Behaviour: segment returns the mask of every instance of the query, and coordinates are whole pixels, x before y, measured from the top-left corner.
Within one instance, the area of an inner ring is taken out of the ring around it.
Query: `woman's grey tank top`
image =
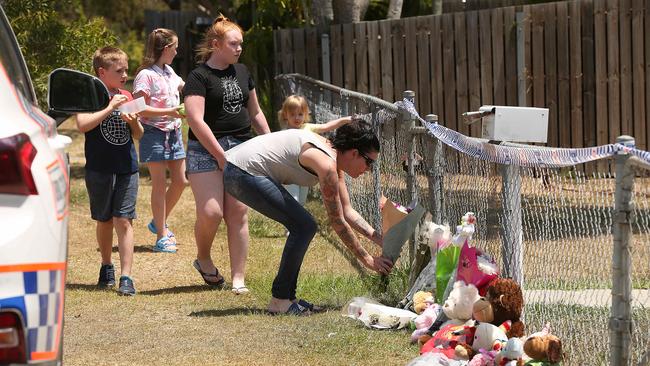
[[[323,138],[313,132],[297,129],[289,129],[282,131],[260,135],[226,151],[226,159],[231,163],[254,176],[267,176],[282,184],[295,184],[303,186],[312,186],[318,183],[318,177],[301,166],[298,159],[304,144],[309,143],[321,150],[331,158],[336,161],[335,151],[330,147]]]

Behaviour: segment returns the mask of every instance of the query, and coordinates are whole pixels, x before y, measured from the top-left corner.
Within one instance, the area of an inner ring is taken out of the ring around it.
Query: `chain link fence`
[[[352,205],[378,229],[382,226],[377,202],[382,194],[394,201],[405,204],[416,198],[431,213],[434,222],[448,224],[453,228],[467,211],[474,212],[478,220],[472,244],[491,254],[500,265],[502,277],[511,277],[520,283],[524,292],[524,322],[528,334],[541,330],[545,323],[551,323],[552,332],[562,339],[566,365],[626,365],[647,363],[650,335],[650,153],[619,144],[583,149],[561,149],[511,144],[494,145],[447,130],[429,117],[429,122],[419,117],[409,100],[393,104],[367,95],[346,90],[296,74],[276,77],[282,97],[297,93],[308,99],[313,118],[318,124],[344,115],[361,114],[377,129],[382,145],[380,160],[373,172],[349,183]],[[598,159],[608,159],[617,172],[587,173],[584,165]],[[413,265],[423,250],[414,240],[401,256],[402,264]],[[618,204],[627,191],[632,203],[623,204],[629,211],[620,211]],[[633,182],[626,191],[620,182],[624,175]],[[629,242],[619,238],[629,231]]]

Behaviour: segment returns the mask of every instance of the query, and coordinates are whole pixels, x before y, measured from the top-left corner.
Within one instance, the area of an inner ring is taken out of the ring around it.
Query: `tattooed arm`
[[[301,154],[299,159],[302,165],[311,169],[318,175],[324,205],[327,212],[329,221],[332,228],[347,247],[364,266],[383,274],[387,274],[392,269],[392,262],[388,259],[380,256],[374,257],[367,252],[361,245],[344,216],[339,189],[339,175],[336,168],[336,163],[321,150],[314,148],[307,148]]]
[[[345,219],[350,226],[376,244],[380,247],[383,247],[383,238],[381,232],[374,229],[352,206],[350,202],[349,195],[345,181],[343,172],[339,172],[338,176],[339,194],[344,214]]]

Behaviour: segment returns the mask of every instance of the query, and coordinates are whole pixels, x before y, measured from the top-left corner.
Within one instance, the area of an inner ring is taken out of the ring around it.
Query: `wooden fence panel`
[[[353,90],[363,93],[368,93],[369,89],[368,72],[368,40],[367,38],[366,23],[364,22],[354,24],[354,35],[355,43],[354,41],[356,70],[355,74],[356,78],[356,86]]]
[[[330,34],[331,76],[332,84],[341,87],[344,85],[343,80],[343,65],[342,34],[342,26],[338,25],[330,26]],[[350,55],[349,57],[354,57]]]
[[[465,135],[470,135],[470,130],[469,125],[465,123],[459,118],[462,113],[469,111],[468,98],[468,80],[467,57],[467,47],[466,26],[465,19],[466,17],[464,13],[456,13],[453,15],[454,25],[455,68],[456,74],[456,116],[458,131]]]
[[[481,71],[480,67],[480,63],[482,55],[479,39],[479,20],[477,11],[471,11],[466,13],[467,38],[468,78],[468,99],[469,105],[468,110],[473,111],[477,111],[481,105],[481,90],[480,75]],[[470,125],[470,135],[476,137],[480,137],[481,133],[481,127],[479,123],[474,123]]]
[[[582,91],[583,73],[582,62],[581,15],[581,2],[575,1],[570,3],[569,12],[570,23],[569,26],[569,45],[570,58],[569,62],[570,68],[570,76],[571,114],[570,118],[571,140],[569,147],[584,147],[583,132],[583,119],[582,110],[583,106],[582,101],[583,95]]]
[[[292,54],[294,66],[293,67],[294,72],[302,74],[306,73],[305,41],[304,39],[305,30],[301,28],[297,29],[292,29],[292,44],[293,50]]]
[[[468,126],[460,122],[460,114],[487,104],[519,105],[519,95],[523,94],[522,104],[550,108],[548,146],[573,147],[597,146],[611,143],[618,135],[629,134],[635,137],[639,148],[647,149],[650,144],[650,130],[647,119],[650,113],[650,0],[575,0],[562,2],[483,10],[334,26],[330,27],[330,70],[333,84],[377,96],[389,101],[400,100],[405,89],[416,91],[416,105],[421,115],[436,113],[442,124],[471,136],[480,136],[480,123]],[[320,34],[316,28],[295,30],[278,30],[274,32],[274,66],[277,73],[300,72],[319,79],[322,72]],[[516,11],[523,11],[522,42],[517,42]],[[520,76],[517,61],[519,45],[523,45],[523,69]],[[603,160],[597,163],[599,171],[608,171],[609,163]],[[173,24],[172,20],[160,15],[158,21]]]
[[[596,125],[595,134],[587,139],[587,146],[595,146],[599,141],[607,140],[608,130],[607,122],[609,106],[607,100],[608,87],[607,78],[607,33],[606,4],[605,0],[595,0],[593,14],[594,18],[594,33],[595,53],[594,57],[595,69],[595,121]],[[601,170],[607,169],[607,164],[601,161],[597,163],[598,169]]]
[[[630,0],[619,0],[619,21],[620,41],[619,45],[620,49],[621,75],[621,134],[626,135],[633,135],[634,131],[632,119],[632,36],[631,32],[632,24]]]
[[[505,79],[504,39],[503,10],[501,7],[490,11],[491,15],[492,50],[493,82],[494,105],[502,105],[506,104],[505,91],[506,86]]]
[[[599,145],[610,143],[621,134],[620,93],[620,58],[619,35],[619,12],[617,0],[608,0],[607,5],[607,60],[608,96],[608,109],[609,113],[608,117],[609,135],[598,136],[597,143]]]
[[[320,35],[317,28],[307,28],[305,34],[305,40],[306,60],[306,75],[316,79],[322,79],[322,74],[320,62],[322,47],[321,49]]]
[[[515,7],[503,8],[504,43],[505,69],[505,79],[506,105],[514,106],[518,105],[517,66],[517,29]]]
[[[356,86],[356,77],[355,73],[356,69],[355,65],[356,61],[355,48],[354,44],[355,38],[353,24],[344,24],[342,27],[343,55],[344,88],[352,90],[355,90]]]
[[[282,64],[283,72],[295,72],[293,64],[293,59],[292,54],[288,51],[293,49],[293,45],[291,35],[291,30],[287,29],[280,32],[280,38],[282,46],[283,53],[282,58]]]
[[[407,66],[405,63],[405,55],[404,22],[399,20],[393,20],[390,22],[391,28],[392,41],[393,73],[393,94],[395,100],[402,100],[403,96],[403,92],[406,88],[406,74],[405,70]]]
[[[644,65],[644,42],[649,36],[646,32],[644,36],[643,2],[639,1],[632,1],[632,71],[633,93],[633,123],[634,127],[632,136],[636,138],[636,146],[647,151],[648,146],[646,138],[647,128],[646,123],[646,109],[645,100],[646,96],[644,88],[646,78],[649,76],[645,74]],[[650,21],[646,17],[646,22]]]
[[[545,105],[549,110],[549,114],[548,123],[549,127],[548,132],[548,146],[556,147],[559,146],[558,129],[558,120],[557,116],[558,112],[557,91],[557,71],[556,14],[555,3],[552,3],[544,5],[544,37],[545,47],[544,52],[545,68],[545,82],[546,100]]]
[[[431,77],[431,64],[429,47],[430,23],[427,17],[418,17],[416,22],[417,30],[416,41],[417,39],[417,79],[418,83],[417,96],[420,114],[424,116],[433,112],[431,101],[432,88]]]
[[[645,29],[644,34],[646,35],[645,40],[645,73],[646,77],[645,82],[645,114],[646,118],[650,118],[650,0],[645,0]],[[646,150],[650,150],[650,129],[647,125],[647,122],[643,122],[646,126]]]
[[[430,58],[432,66],[431,70],[432,84],[433,86],[431,96],[431,100],[434,114],[438,115],[440,121],[444,121],[444,93],[445,95],[443,80],[443,64],[442,39],[442,30],[441,17],[433,17],[430,21],[431,30],[430,39]]]
[[[453,14],[442,15],[442,41],[443,63],[443,83],[445,91],[444,96],[444,125],[450,129],[457,130],[457,125],[458,114],[456,108],[456,89],[455,66],[454,43]]]
[[[391,22],[387,20],[379,21],[379,28],[381,51],[380,50],[381,64],[381,98],[390,102],[395,101],[393,90],[394,90],[392,56],[392,45]]]
[[[556,2],[557,26],[557,115],[558,137],[558,146],[571,146],[571,126],[570,111],[571,105],[570,90],[570,59],[569,36],[568,13],[568,2]]]
[[[524,78],[525,88],[525,106],[533,106],[533,100],[532,56],[532,16],[531,12],[532,10],[531,6],[523,6],[523,29],[522,31],[524,39],[524,68],[522,77]]]
[[[621,134],[629,135],[633,135],[632,106],[632,69],[632,57],[631,22],[631,7],[630,0],[619,0],[619,33],[620,64],[621,80],[620,84],[621,90]],[[611,142],[615,142],[616,136],[610,136]]]
[[[542,6],[536,6],[531,9],[532,20],[531,18],[531,49],[532,61],[533,107],[546,107],[545,94],[544,63],[544,49],[540,46],[544,44],[544,25],[543,21],[545,13],[545,8]]]
[[[405,25],[404,30],[405,62],[405,69],[406,79],[405,90],[418,91],[418,77],[417,38],[417,17],[412,17],[403,20]],[[416,92],[416,97],[415,100],[417,109],[420,110],[420,97]]]
[[[485,10],[483,11],[479,11],[479,40],[481,47],[481,73],[480,77],[481,87],[481,105],[489,105],[494,104],[493,92],[492,55],[491,26],[490,15],[490,11]]]
[[[379,22],[368,22],[367,25],[368,47],[368,59],[369,81],[369,94],[381,98],[381,71],[379,37]]]

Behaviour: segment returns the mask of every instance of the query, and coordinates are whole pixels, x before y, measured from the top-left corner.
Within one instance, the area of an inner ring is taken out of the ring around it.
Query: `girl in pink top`
[[[150,173],[152,186],[151,199],[151,206],[153,218],[148,227],[151,232],[158,236],[152,250],[160,252],[173,253],[177,251],[175,236],[167,226],[167,218],[179,199],[188,182],[185,176],[185,153],[181,129],[182,117],[178,112],[180,101],[180,93],[185,83],[174,71],[170,65],[177,53],[178,39],[176,33],[169,29],[159,28],[149,34],[145,49],[145,55],[134,82],[134,98],[143,97],[150,108],[140,113],[144,131],[139,148],[140,161],[146,163]],[[171,184],[167,188],[166,179],[167,168],[170,172]],[[151,111],[171,111],[171,114],[152,113]]]

